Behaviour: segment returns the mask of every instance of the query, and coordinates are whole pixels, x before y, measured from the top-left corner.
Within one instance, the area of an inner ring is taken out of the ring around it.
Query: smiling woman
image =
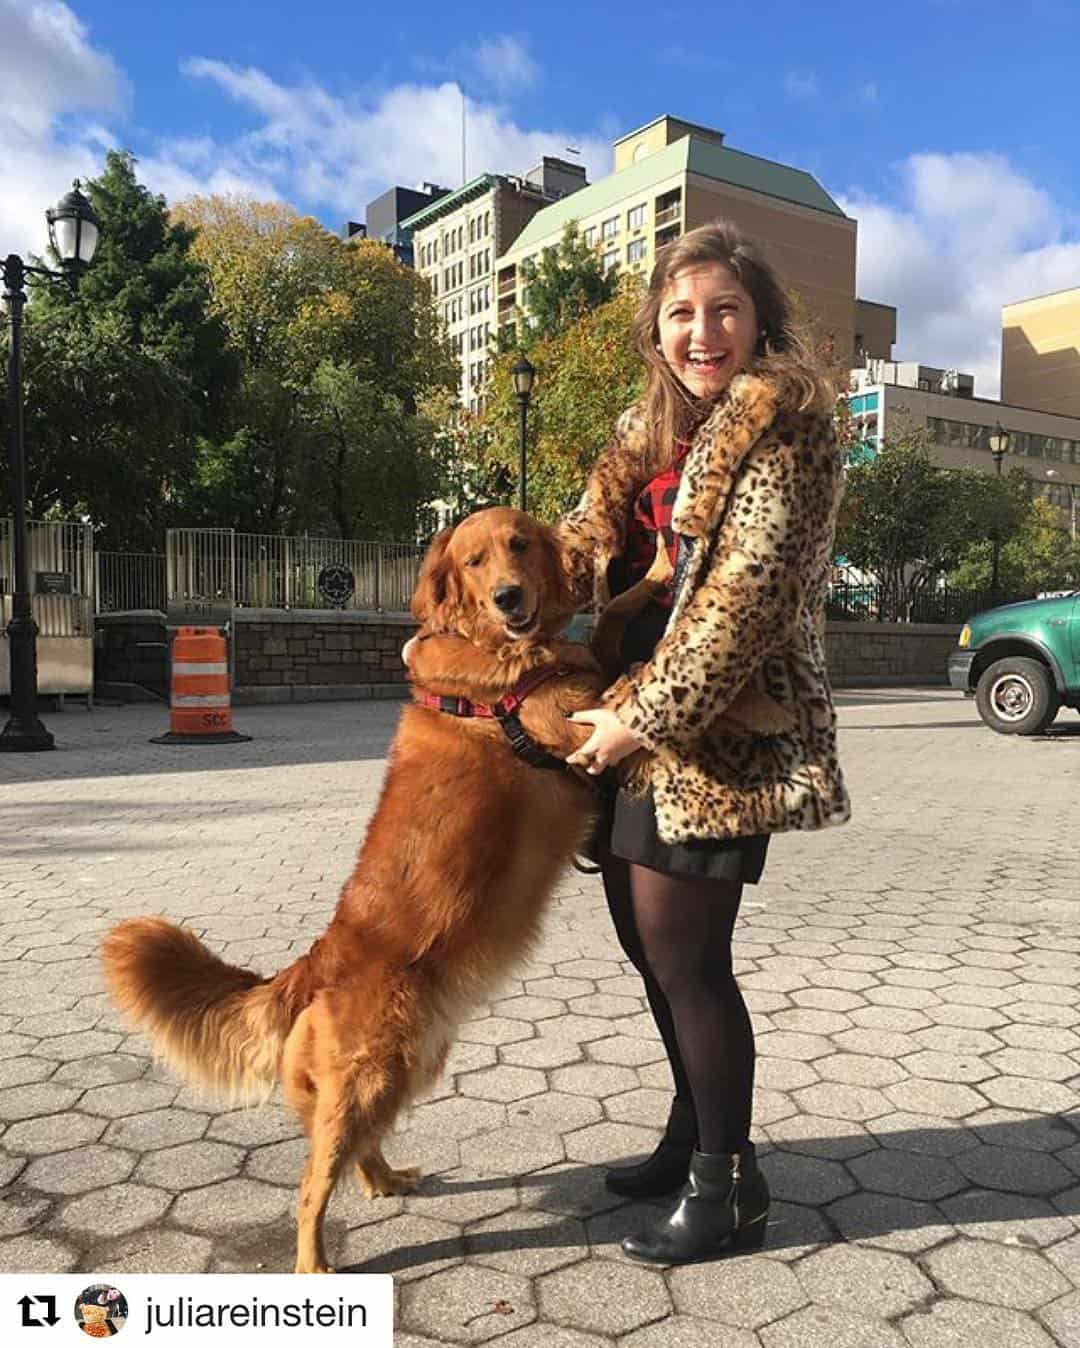
[[[596,843],[610,909],[622,947],[639,972],[671,1066],[675,1096],[662,1142],[648,1161],[608,1172],[607,1187],[622,1195],[648,1199],[687,1185],[667,1216],[622,1246],[633,1258],[664,1264],[691,1262],[762,1244],[770,1198],[750,1137],[755,1052],[752,1027],[732,969],[731,939],[744,885],[760,879],[771,833],[844,822],[848,798],[836,756],[835,720],[819,634],[840,494],[841,458],[831,418],[832,391],[793,326],[787,297],[755,247],[726,222],[693,230],[661,252],[632,330],[649,372],[644,398],[622,416],[578,506],[558,528],[572,589],[578,599],[625,591],[666,547],[674,573],[670,591],[629,622],[623,641],[624,673],[605,695],[603,708],[575,716],[595,730],[569,762],[608,767],[643,745],[650,750],[645,789],[618,789]],[[723,717],[747,690],[771,696],[789,718],[786,731],[732,731]]]

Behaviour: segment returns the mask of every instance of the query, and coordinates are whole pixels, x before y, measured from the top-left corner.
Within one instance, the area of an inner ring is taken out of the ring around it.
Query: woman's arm
[[[706,570],[696,589],[658,643],[650,660],[611,689],[604,699],[634,736],[653,749],[689,743],[731,704],[763,659],[790,638],[802,612],[804,585],[829,558],[840,491],[840,467],[831,419],[815,417],[795,419],[767,432],[743,462]],[[703,537],[696,546],[709,547],[712,541]]]

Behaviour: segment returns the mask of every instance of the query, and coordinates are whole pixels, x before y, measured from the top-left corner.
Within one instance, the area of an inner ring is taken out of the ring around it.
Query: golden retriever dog
[[[382,794],[329,926],[308,952],[270,979],[227,964],[208,950],[193,933],[156,916],[127,920],[108,932],[101,949],[107,986],[118,1007],[149,1034],[157,1053],[186,1079],[237,1100],[264,1099],[278,1082],[309,1136],[309,1152],[299,1192],[296,1272],[329,1272],[323,1240],[324,1210],[347,1164],[369,1197],[409,1191],[419,1180],[416,1170],[390,1168],[380,1148],[401,1110],[438,1077],[456,1030],[536,941],[543,909],[561,872],[590,829],[591,785],[572,772],[541,771],[517,757],[497,720],[454,716],[416,704],[405,707],[391,748]],[[551,640],[570,614],[558,554],[551,532],[516,510],[485,511],[438,537],[426,558],[413,602],[416,615],[495,654],[506,646],[522,654],[500,666],[526,665],[552,659]],[[587,650],[567,647],[557,697],[546,697],[553,749],[566,755],[587,738],[588,729],[565,722],[563,712],[595,705],[603,682]]]
[[[425,559],[412,604],[422,625],[421,664],[436,665],[403,713],[390,750],[382,794],[330,924],[305,955],[271,978],[224,963],[192,933],[157,916],[127,920],[107,933],[102,950],[105,978],[113,1001],[150,1036],[157,1054],[191,1082],[241,1102],[265,1099],[278,1082],[309,1136],[309,1151],[299,1191],[296,1272],[329,1272],[322,1228],[328,1201],[346,1165],[369,1197],[410,1191],[419,1180],[416,1169],[391,1169],[381,1147],[402,1110],[438,1078],[459,1023],[470,1016],[536,941],[545,905],[562,871],[591,830],[594,786],[577,771],[544,771],[519,757],[496,718],[448,714],[421,701],[442,693],[494,704],[541,664],[558,670],[520,704],[521,722],[537,742],[563,760],[587,739],[591,728],[568,722],[567,713],[596,705],[605,681],[590,650],[557,639],[571,611],[554,534],[524,513],[497,507],[479,513],[437,536]],[[640,599],[624,600],[620,622]]]

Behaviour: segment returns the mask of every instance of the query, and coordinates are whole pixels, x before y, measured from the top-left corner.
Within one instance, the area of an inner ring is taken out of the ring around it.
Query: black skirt
[[[757,884],[763,872],[769,843],[769,834],[723,839],[696,839],[669,845],[659,837],[652,791],[642,795],[634,795],[620,788],[608,800],[607,817],[610,822],[609,848],[612,854],[631,863],[641,865],[668,874],[746,884]]]
[[[769,834],[721,839],[704,839],[675,844],[667,844],[659,837],[652,791],[635,796],[621,788],[607,793],[601,829],[610,828],[609,845],[614,856],[668,874],[756,885],[762,876],[769,843]],[[666,627],[671,611],[651,602],[627,627],[622,644],[623,667],[638,661],[647,661]]]

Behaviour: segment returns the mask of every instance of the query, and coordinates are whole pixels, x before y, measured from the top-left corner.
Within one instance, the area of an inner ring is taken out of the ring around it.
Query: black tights
[[[731,939],[743,888],[737,883],[667,874],[619,859],[604,850],[603,877],[608,903],[622,948],[643,977],[649,1005],[661,1035],[672,1070],[677,1098],[694,1104],[699,1130],[698,1148],[704,1152],[731,1152],[743,1147],[749,1138],[755,1058],[751,1021],[732,970]]]

